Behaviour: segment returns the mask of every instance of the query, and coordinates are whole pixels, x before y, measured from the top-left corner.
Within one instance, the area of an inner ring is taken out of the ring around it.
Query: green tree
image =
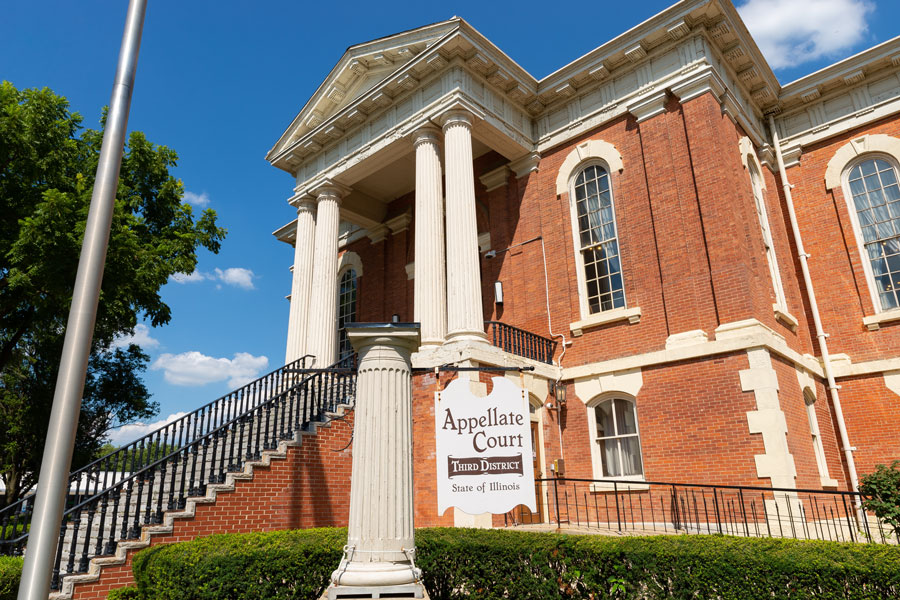
[[[103,132],[81,128],[81,115],[70,111],[67,100],[48,89],[19,89],[4,81],[0,85],[0,475],[7,489],[0,506],[15,500],[34,484],[39,468],[71,298]],[[171,320],[170,310],[158,292],[172,274],[194,272],[200,246],[217,253],[226,231],[217,226],[215,212],[208,209],[198,216],[182,199],[184,186],[168,172],[178,158],[173,150],[149,142],[142,132],[131,132],[124,151],[92,349],[72,468],[88,463],[105,441],[110,428],[154,415],[158,408],[140,379],[149,359],[137,346],[112,348],[116,336],[132,333],[141,316],[157,327]]]
[[[880,519],[892,528],[896,537],[900,540],[900,460],[894,460],[890,466],[882,464],[876,465],[875,471],[862,477],[859,486],[859,491],[864,499],[862,504],[864,509],[872,512]]]

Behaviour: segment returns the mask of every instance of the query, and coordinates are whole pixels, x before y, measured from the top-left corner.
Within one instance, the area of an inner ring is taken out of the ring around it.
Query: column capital
[[[443,129],[446,133],[447,128],[455,124],[462,124],[471,130],[475,115],[470,111],[460,108],[455,108],[440,116],[440,121],[442,124]]]
[[[414,352],[418,349],[420,342],[420,327],[418,323],[348,323],[346,327],[347,336],[354,349],[362,355],[365,349],[374,346],[387,346],[402,350],[404,354]]]
[[[340,203],[342,199],[350,193],[351,189],[344,185],[329,179],[324,181],[312,190],[312,194],[316,197],[316,201],[320,202],[324,200],[333,200]]]
[[[297,209],[298,214],[304,210],[310,210],[314,208],[317,200],[315,196],[308,194],[297,194],[289,199],[288,201],[290,205]]]
[[[440,144],[442,137],[441,129],[429,122],[414,130],[411,136],[414,146],[417,147],[421,144],[424,143]]]

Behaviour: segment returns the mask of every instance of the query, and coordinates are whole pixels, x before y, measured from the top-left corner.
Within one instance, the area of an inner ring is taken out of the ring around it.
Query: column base
[[[320,600],[337,600],[345,598],[363,599],[390,598],[429,598],[423,586],[417,583],[392,586],[330,586]]]
[[[338,587],[368,587],[375,588],[388,586],[409,585],[415,584],[421,576],[421,571],[413,566],[410,562],[363,562],[351,561],[341,565],[331,576],[332,585]]]
[[[444,345],[456,342],[464,341],[481,342],[487,343],[487,336],[485,332],[481,330],[460,330],[448,333]]]

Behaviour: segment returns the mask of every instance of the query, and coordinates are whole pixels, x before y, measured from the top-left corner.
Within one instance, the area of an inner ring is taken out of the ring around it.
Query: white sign
[[[469,514],[504,513],[523,503],[534,513],[536,509],[529,411],[527,393],[504,377],[494,377],[492,393],[486,397],[477,397],[471,392],[469,379],[458,378],[450,383],[445,390],[435,394],[435,414],[438,514],[442,515],[448,507],[455,506]]]

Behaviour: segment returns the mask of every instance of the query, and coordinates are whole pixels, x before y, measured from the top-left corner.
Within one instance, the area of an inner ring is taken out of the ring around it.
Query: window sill
[[[869,331],[876,331],[880,329],[881,324],[898,320],[900,320],[900,309],[894,309],[871,316],[867,316],[863,318],[863,322]]]
[[[787,308],[776,303],[772,305],[776,319],[788,326],[792,331],[796,331],[799,323],[797,319],[792,314],[788,312]]]
[[[621,492],[642,491],[646,491],[650,489],[650,484],[646,483],[634,483],[635,479],[630,479],[628,483],[624,482],[615,484],[611,481],[595,482],[590,484],[590,492],[603,492],[616,491]]]
[[[574,337],[578,337],[582,335],[585,330],[602,325],[619,321],[626,320],[631,324],[639,323],[641,316],[641,311],[640,307],[615,309],[591,315],[583,319],[570,324],[570,329]]]
[[[820,477],[820,483],[823,488],[837,488],[838,484],[837,480],[830,478]]]

